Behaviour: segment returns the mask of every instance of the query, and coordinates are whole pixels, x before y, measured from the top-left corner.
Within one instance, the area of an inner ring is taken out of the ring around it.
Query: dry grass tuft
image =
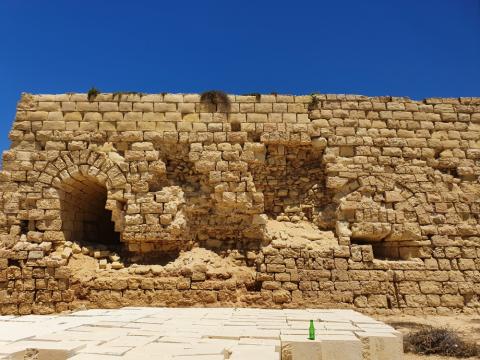
[[[217,105],[218,104],[230,104],[230,100],[225,92],[216,90],[210,90],[212,91],[207,91],[202,93],[200,99],[201,103],[213,104]]]
[[[312,94],[311,97],[311,101],[308,105],[308,110],[310,111],[315,110],[319,108],[320,101],[318,97],[317,96]]]
[[[93,87],[88,91],[87,96],[89,101],[93,101],[98,94],[100,93],[99,90],[94,87]]]
[[[206,104],[210,111],[229,112],[230,108],[230,100],[228,96],[225,92],[216,90],[207,91],[202,93],[200,97],[201,103]]]
[[[404,343],[405,351],[425,355],[434,355],[451,356],[461,358],[471,357],[473,356],[480,355],[480,349],[476,344],[464,341],[456,334],[454,330],[446,328],[427,327],[427,326],[419,330],[409,333],[404,339]]]

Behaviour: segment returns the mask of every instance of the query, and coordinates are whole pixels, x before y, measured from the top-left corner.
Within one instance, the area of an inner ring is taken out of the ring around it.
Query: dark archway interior
[[[107,198],[107,189],[93,178],[80,176],[74,179],[73,178],[63,184],[61,194],[61,205],[62,229],[65,235],[65,239],[79,243],[102,244],[112,248],[120,247],[120,233],[115,231],[115,226],[111,219],[111,211],[105,209]]]
[[[397,242],[384,242],[386,241],[375,242],[364,240],[356,239],[352,238],[351,243],[355,245],[371,245],[373,253],[375,259],[384,260],[406,260],[410,259],[410,254],[401,253]]]

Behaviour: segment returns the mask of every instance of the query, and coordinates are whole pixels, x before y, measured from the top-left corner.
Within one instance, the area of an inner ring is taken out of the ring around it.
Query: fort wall
[[[82,94],[40,95],[22,94],[10,135],[11,148],[4,152],[0,177],[0,309],[3,314],[50,313],[81,307],[114,307],[132,305],[185,306],[329,307],[354,307],[369,312],[443,313],[457,311],[478,313],[480,306],[480,98],[456,98],[415,101],[406,98],[347,95],[229,95],[226,102],[214,97],[203,99],[198,94]]]

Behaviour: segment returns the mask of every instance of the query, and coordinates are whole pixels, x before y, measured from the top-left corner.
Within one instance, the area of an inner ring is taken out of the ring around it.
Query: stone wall
[[[427,99],[419,102],[406,98],[319,94],[310,96],[273,95],[229,96],[229,102],[203,101],[195,94],[151,94],[104,94],[22,95],[10,136],[12,148],[4,152],[0,183],[0,306],[2,313],[45,313],[70,309],[83,305],[109,307],[140,304],[180,306],[205,305],[300,307],[353,306],[367,311],[446,312],[456,311],[477,312],[480,308],[480,98]]]

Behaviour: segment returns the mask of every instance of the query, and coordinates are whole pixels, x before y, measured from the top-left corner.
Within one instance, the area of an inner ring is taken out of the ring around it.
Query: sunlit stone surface
[[[36,358],[24,356],[26,348],[40,359],[109,360],[132,359],[207,359],[211,360],[238,359],[258,360],[301,359],[313,359],[332,360],[340,357],[344,360],[400,360],[403,354],[401,334],[388,325],[351,310],[320,310],[316,309],[294,310],[280,310],[233,308],[139,308],[108,310],[97,309],[80,311],[69,314],[48,316],[36,315],[0,317],[0,359],[13,359]],[[316,331],[316,341],[307,340],[309,320],[314,320]]]

